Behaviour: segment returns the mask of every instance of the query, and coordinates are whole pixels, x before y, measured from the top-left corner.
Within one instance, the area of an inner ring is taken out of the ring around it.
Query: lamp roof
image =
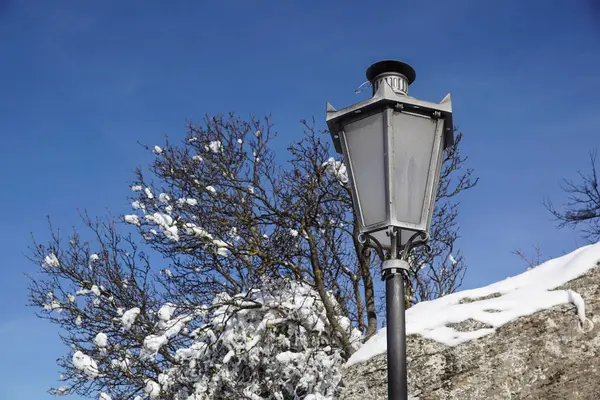
[[[373,83],[376,77],[384,73],[397,73],[401,74],[407,78],[408,84],[413,83],[416,78],[416,73],[414,69],[408,64],[400,61],[394,60],[383,60],[373,64],[367,69],[366,74],[367,79],[372,83]]]

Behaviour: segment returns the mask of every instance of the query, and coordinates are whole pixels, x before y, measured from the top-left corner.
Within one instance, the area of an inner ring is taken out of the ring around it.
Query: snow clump
[[[72,360],[73,366],[81,372],[85,374],[88,378],[93,379],[97,377],[99,373],[98,368],[96,361],[91,358],[80,351],[74,353]]]
[[[124,221],[130,224],[137,225],[135,226],[140,226],[141,224],[139,217],[136,215],[130,214],[132,215],[125,215],[124,217]]]
[[[340,183],[344,184],[348,183],[348,176],[346,166],[340,161],[336,161],[332,156],[321,166],[325,168],[325,172],[329,175],[337,179]]]
[[[42,266],[45,269],[56,268],[60,266],[60,263],[57,257],[54,253],[49,253],[44,259]]]
[[[178,227],[174,223],[173,219],[169,214],[157,212],[151,215],[145,215],[144,218],[148,223],[156,224],[167,238],[175,242],[179,240],[179,234]]]
[[[172,303],[167,303],[160,308],[157,314],[157,315],[160,320],[165,322],[170,320],[173,313],[174,313],[175,309],[175,305],[171,304]]]
[[[149,397],[149,398],[153,400],[158,398],[160,394],[161,390],[161,388],[159,384],[152,380],[148,379],[146,382],[146,385],[144,390],[145,392]]]
[[[218,153],[222,151],[222,145],[220,141],[213,141],[209,143],[209,145],[205,148],[208,150],[209,150],[214,153]]]
[[[141,311],[139,307],[135,307],[126,311],[125,311],[121,317],[121,322],[124,329],[127,330],[131,329],[135,321],[135,320]]]
[[[106,334],[102,332],[100,332],[95,336],[94,340],[94,344],[99,348],[106,348],[107,346],[107,344],[108,338]]]

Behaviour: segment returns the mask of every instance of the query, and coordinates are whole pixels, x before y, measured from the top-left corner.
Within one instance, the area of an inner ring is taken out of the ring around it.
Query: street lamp
[[[451,100],[449,93],[439,104],[420,100],[408,96],[408,86],[415,80],[416,74],[412,66],[399,61],[388,60],[374,63],[365,72],[373,90],[371,98],[337,111],[331,104],[327,104],[327,124],[337,152],[343,154],[352,190],[353,203],[359,224],[360,240],[364,248],[373,247],[383,260],[381,271],[382,279],[386,281],[386,301],[388,365],[388,398],[395,400],[407,399],[404,286],[403,280],[409,269],[408,256],[411,250],[420,245],[426,245],[436,198],[444,149],[453,144],[453,130]]]

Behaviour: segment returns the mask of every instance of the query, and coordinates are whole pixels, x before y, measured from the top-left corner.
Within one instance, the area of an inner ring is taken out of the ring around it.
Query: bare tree
[[[565,179],[561,185],[562,190],[567,194],[567,201],[564,205],[561,210],[556,209],[550,201],[545,202],[546,207],[558,223],[558,227],[564,227],[581,228],[584,238],[591,242],[595,242],[600,240],[600,191],[598,187],[599,182],[596,167],[596,158],[597,152],[594,151],[590,153],[591,170],[587,175],[579,171],[579,182]]]
[[[163,257],[161,270],[151,269],[149,260],[131,237],[120,235],[113,221],[92,220],[84,214],[84,223],[93,232],[96,251],[75,232],[66,244],[51,228],[52,238],[46,247],[34,243],[30,259],[44,266],[41,277],[31,276],[30,303],[40,308],[40,316],[57,324],[67,333],[62,337],[65,344],[91,355],[101,364],[126,362],[128,367],[102,376],[90,383],[67,357],[59,361],[72,391],[87,395],[114,382],[113,398],[128,398],[148,380],[156,382],[165,368],[177,364],[176,350],[194,339],[185,332],[159,349],[157,363],[131,363],[125,348],[145,348],[148,333],[157,329],[156,310],[163,304],[176,304],[181,313],[196,313],[198,307],[216,307],[215,299],[236,298],[250,292],[266,279],[285,279],[306,285],[317,294],[327,319],[328,336],[344,358],[349,357],[356,347],[346,320],[367,338],[376,333],[379,312],[384,305],[374,283],[379,279],[380,261],[357,240],[358,228],[344,164],[331,156],[329,133],[316,131],[313,123],[303,122],[304,134],[301,140],[293,142],[285,153],[272,148],[273,128],[269,118],[243,120],[232,115],[205,117],[202,124],[189,123],[184,141],[175,145],[167,138],[164,146],[143,146],[156,156],[147,169],[138,168],[131,186],[133,214],[123,216],[124,221],[135,226],[147,246]],[[478,184],[472,170],[463,168],[466,160],[459,152],[463,136],[458,133],[455,146],[446,150],[431,231],[431,253],[415,252],[411,257],[413,267],[407,289],[407,306],[454,292],[459,288],[466,269],[465,261],[457,248],[459,205],[456,196]],[[106,332],[127,345],[115,344],[109,349],[91,346],[98,332]],[[131,329],[120,329],[117,323],[123,312],[137,307],[138,324]],[[190,323],[189,330],[213,329],[199,317]]]
[[[353,229],[350,202],[346,185],[328,172],[327,160],[329,149],[324,137],[306,124],[304,139],[291,145],[288,150],[291,158],[285,167],[277,163],[275,152],[268,146],[273,135],[268,118],[263,124],[256,120],[242,121],[230,115],[228,119],[221,117],[206,117],[204,126],[190,125],[183,147],[168,144],[159,150],[147,148],[159,154],[150,169],[152,176],[161,184],[152,186],[140,168],[133,187],[140,188],[132,203],[143,215],[139,218],[131,216],[150,246],[171,259],[174,267],[170,270],[172,295],[187,297],[194,302],[205,301],[223,290],[233,295],[246,290],[264,275],[288,277],[310,283],[319,294],[330,317],[330,322],[339,335],[341,345],[349,354],[350,344],[345,329],[333,318],[336,314],[328,293],[332,291],[338,303],[359,327],[365,328],[363,304],[357,283],[365,284],[366,307],[371,319],[368,331],[374,334],[376,327],[372,294],[372,280],[367,270],[363,279],[352,257],[356,258],[353,242],[345,240]],[[348,280],[353,281],[353,296],[347,296]]]
[[[167,142],[151,167],[151,174],[161,185],[151,188],[143,171],[138,169],[135,185],[146,188],[131,200],[146,216],[139,227],[151,246],[172,259],[174,266],[173,280],[180,283],[174,286],[185,293],[213,295],[216,287],[237,292],[263,274],[283,275],[310,282],[322,295],[322,300],[327,304],[326,291],[332,291],[343,310],[368,337],[375,333],[377,326],[377,312],[374,280],[378,278],[378,265],[369,253],[363,254],[361,244],[356,240],[357,225],[343,163],[330,157],[330,141],[325,132],[317,132],[312,125],[304,121],[304,138],[287,148],[291,157],[284,166],[269,146],[273,135],[269,120],[244,122],[231,115],[227,117],[206,117],[203,126],[189,124],[187,137],[182,146],[174,146]],[[432,253],[416,253],[408,291],[408,306],[420,301],[432,299],[455,291],[460,285],[466,269],[462,254],[454,247],[458,237],[459,194],[475,186],[478,180],[470,169],[463,170],[466,159],[459,153],[463,135],[458,133],[455,145],[445,152],[431,235]],[[164,215],[166,210],[171,216],[175,227],[201,232],[195,235],[183,235],[174,240],[171,234],[157,235],[154,214]],[[214,251],[214,241],[230,254],[225,259]],[[148,197],[146,190],[162,194],[163,201]],[[189,272],[197,269],[202,266],[201,282]],[[206,276],[222,278],[207,286]],[[232,229],[240,240],[231,243]]]
[[[126,370],[105,368],[113,373],[104,374],[92,380],[86,379],[97,372],[92,369],[87,371],[88,375],[79,372],[68,355],[60,358],[58,364],[62,371],[61,380],[69,382],[69,386],[53,389],[54,394],[72,393],[87,395],[107,386],[111,386],[117,398],[130,398],[126,395],[137,394],[136,389],[144,386],[144,380],[148,378],[156,379],[161,369],[161,363],[166,363],[170,355],[163,349],[164,358],[154,365],[141,362],[127,354],[127,348],[140,348],[145,336],[144,332],[148,331],[153,323],[149,312],[159,304],[159,297],[155,289],[149,261],[132,238],[118,234],[115,224],[110,220],[94,220],[83,214],[82,219],[93,235],[94,246],[83,240],[75,230],[65,243],[59,232],[50,226],[51,238],[47,246],[34,242],[28,259],[42,266],[40,278],[30,275],[29,304],[39,309],[38,316],[48,320],[62,329],[61,338],[64,344],[70,348],[84,351],[96,360],[99,368],[110,364],[113,358],[127,363]],[[138,323],[135,328],[124,331],[119,330],[120,324],[114,323],[123,316],[119,314],[135,307],[139,308]],[[99,331],[119,338],[119,343],[109,343],[109,352],[104,352],[92,344]]]
[[[49,391],[55,395],[79,394],[85,396],[102,394],[99,399],[124,400],[138,398],[156,398],[155,387],[162,398],[186,398],[197,389],[195,385],[204,376],[213,382],[207,390],[212,398],[255,399],[248,391],[253,388],[261,392],[261,399],[280,399],[273,394],[287,392],[285,398],[290,398],[290,392],[318,387],[329,388],[344,358],[334,330],[328,325],[330,318],[317,292],[285,278],[264,279],[255,287],[231,297],[224,291],[206,303],[190,303],[164,292],[163,284],[168,282],[170,275],[152,273],[149,260],[130,237],[120,235],[113,219],[91,220],[86,214],[81,217],[93,237],[91,241],[83,241],[75,229],[65,242],[57,230],[50,228],[52,235],[49,245],[33,244],[29,259],[42,267],[40,279],[32,276],[29,291],[30,304],[39,309],[38,316],[48,320],[62,328],[61,339],[72,353],[58,359],[63,385]],[[288,369],[280,371],[274,356],[291,350],[308,355],[291,377]],[[347,323],[348,318],[336,314],[336,321],[343,326],[355,349],[363,335]],[[311,380],[302,379],[302,370],[311,371]],[[330,299],[330,306],[338,309],[334,299]],[[311,358],[325,362],[325,368],[318,362],[312,362]],[[226,368],[224,358],[233,359]],[[249,335],[257,337],[247,345]]]
[[[542,246],[538,244],[532,247],[534,252],[531,257],[527,256],[523,250],[517,249],[511,252],[513,254],[517,256],[526,263],[527,270],[534,268],[548,260],[542,254]]]

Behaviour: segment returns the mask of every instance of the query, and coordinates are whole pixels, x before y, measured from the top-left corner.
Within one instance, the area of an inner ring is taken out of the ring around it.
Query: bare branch
[[[543,203],[557,223],[559,228],[567,227],[576,228],[581,228],[582,236],[590,242],[595,242],[600,240],[600,191],[598,187],[599,182],[596,167],[596,161],[597,151],[590,152],[591,171],[587,174],[578,171],[579,182],[564,179],[560,187],[567,195],[567,200],[560,211],[548,199]]]

